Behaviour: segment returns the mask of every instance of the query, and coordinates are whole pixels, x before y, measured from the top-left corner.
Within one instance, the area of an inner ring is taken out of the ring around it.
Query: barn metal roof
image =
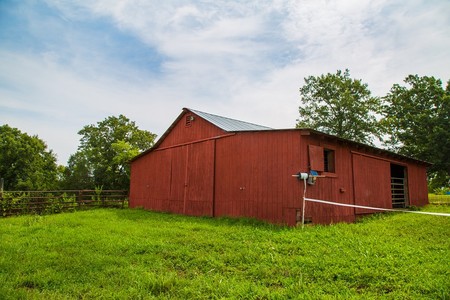
[[[268,127],[247,122],[237,120],[229,118],[211,114],[191,109],[186,109],[197,115],[218,127],[225,131],[233,132],[240,131],[254,131],[269,130],[273,130],[273,128]]]
[[[270,131],[274,132],[291,131],[295,131],[302,132],[303,135],[307,135],[312,134],[331,139],[355,146],[356,148],[365,149],[375,154],[375,155],[380,154],[388,155],[401,160],[404,159],[410,160],[430,166],[431,164],[425,161],[420,160],[383,149],[378,148],[365,144],[345,139],[308,128],[277,129],[275,129],[268,127],[224,117],[187,108],[183,108],[183,112],[178,117],[166,131],[158,140],[153,147],[141,153],[132,159],[131,162],[158,148],[158,147],[186,112],[190,112],[204,119],[223,130],[227,132],[259,131]]]

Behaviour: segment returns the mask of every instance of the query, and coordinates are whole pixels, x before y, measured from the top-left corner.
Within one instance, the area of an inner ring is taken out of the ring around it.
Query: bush
[[[436,188],[434,192],[437,195],[450,195],[450,187],[443,187],[439,188]]]

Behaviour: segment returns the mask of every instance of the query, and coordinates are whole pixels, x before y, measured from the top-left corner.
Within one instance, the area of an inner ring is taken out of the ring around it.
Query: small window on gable
[[[190,127],[191,126],[194,119],[194,116],[192,115],[186,115],[185,121],[185,125],[186,127]]]
[[[323,151],[324,165],[324,172],[336,173],[335,172],[335,151],[330,149],[325,149],[325,147]]]

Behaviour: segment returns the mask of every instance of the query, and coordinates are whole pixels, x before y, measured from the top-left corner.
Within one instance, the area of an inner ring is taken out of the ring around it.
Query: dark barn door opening
[[[409,205],[408,196],[407,176],[406,167],[401,165],[391,164],[390,168],[391,170],[391,183],[392,205],[393,208],[404,208]]]

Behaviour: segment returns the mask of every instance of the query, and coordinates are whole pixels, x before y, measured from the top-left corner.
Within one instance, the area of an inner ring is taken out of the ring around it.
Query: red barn
[[[266,127],[185,108],[174,122],[153,147],[134,158],[131,163],[130,206],[160,211],[197,216],[213,216],[251,217],[279,224],[295,225],[300,221],[304,183],[291,176],[299,172],[308,173],[312,170],[325,177],[318,177],[314,185],[308,185],[306,197],[348,204],[386,208],[403,208],[409,206],[422,206],[428,203],[426,176],[427,163],[387,151],[309,129],[287,129],[277,130]],[[352,222],[359,215],[374,212],[365,209],[308,202],[305,209],[305,220],[313,223]]]

